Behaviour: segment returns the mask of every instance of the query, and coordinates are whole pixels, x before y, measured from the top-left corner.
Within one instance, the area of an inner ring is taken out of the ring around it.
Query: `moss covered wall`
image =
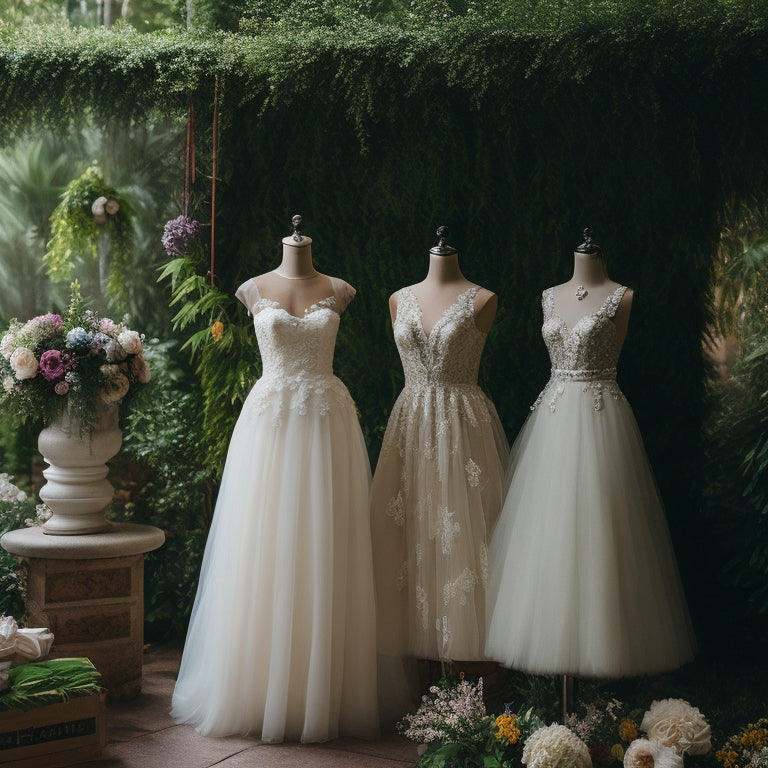
[[[657,3],[538,3],[528,13],[450,19],[441,25],[405,28],[343,17],[322,28],[252,25],[239,34],[141,36],[130,32],[0,32],[0,130],[6,138],[34,121],[69,127],[87,110],[97,119],[145,120],[157,110],[183,115],[189,101],[198,109],[198,152],[205,169],[214,82],[218,79],[222,121],[217,229],[217,264],[222,289],[230,294],[243,279],[277,264],[280,241],[294,212],[302,213],[319,269],[347,278],[359,292],[343,322],[336,367],[356,398],[373,458],[402,377],[390,333],[386,299],[391,292],[424,276],[436,225],[448,224],[466,276],[500,293],[500,308],[481,372],[512,440],[549,373],[540,331],[540,290],[570,277],[571,253],[585,225],[591,225],[607,257],[611,278],[634,287],[637,295],[619,378],[638,418],[684,562],[694,558],[685,548],[687,527],[696,524],[699,502],[704,369],[699,338],[707,322],[709,266],[717,242],[722,201],[765,185],[767,149],[768,17],[747,0]],[[210,403],[234,419],[240,404],[215,368],[229,363],[209,354],[205,381]],[[225,445],[228,435],[219,418],[208,437]],[[232,302],[229,321],[247,326],[246,313]],[[196,193],[204,199],[207,189],[203,172]]]

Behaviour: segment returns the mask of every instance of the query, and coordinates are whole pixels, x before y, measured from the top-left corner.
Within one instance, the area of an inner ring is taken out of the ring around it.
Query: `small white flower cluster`
[[[683,768],[683,755],[705,755],[711,750],[711,739],[710,726],[700,711],[683,699],[665,699],[660,701],[653,701],[649,710],[645,713],[640,728],[647,734],[647,738],[634,740],[625,752],[624,763],[625,768]]]
[[[448,689],[436,686],[430,688],[430,695],[424,695],[416,714],[407,714],[398,728],[406,737],[418,742],[429,743],[443,739],[452,732],[460,731],[464,725],[471,727],[475,723],[488,715],[483,700],[483,682],[481,677],[476,685],[462,679],[457,686]]]
[[[27,500],[27,494],[16,486],[11,482],[12,478],[6,473],[0,473],[0,502],[21,503]]]

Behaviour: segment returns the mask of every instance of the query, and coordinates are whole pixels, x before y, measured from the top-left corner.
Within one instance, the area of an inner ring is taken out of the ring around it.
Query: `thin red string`
[[[210,274],[211,286],[214,286],[215,274],[215,209],[217,162],[218,136],[218,75],[215,82],[213,111],[212,142],[212,170],[211,193],[211,230],[210,253]]]

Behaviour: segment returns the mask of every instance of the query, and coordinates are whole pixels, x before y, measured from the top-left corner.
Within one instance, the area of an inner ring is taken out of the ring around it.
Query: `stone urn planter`
[[[49,466],[43,472],[46,482],[38,494],[53,512],[52,517],[42,526],[45,534],[66,535],[95,533],[106,530],[110,525],[103,514],[113,498],[114,488],[106,479],[108,472],[107,462],[119,451],[122,441],[122,434],[118,424],[118,405],[98,402],[96,420],[92,431],[82,431],[79,422],[65,411],[41,431],[38,440],[38,449]]]

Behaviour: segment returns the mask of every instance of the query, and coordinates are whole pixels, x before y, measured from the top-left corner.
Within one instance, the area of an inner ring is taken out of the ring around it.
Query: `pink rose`
[[[138,354],[142,352],[142,345],[141,336],[135,331],[126,329],[119,334],[117,340],[128,354]]]
[[[54,385],[54,390],[56,394],[62,396],[68,393],[69,389],[69,384],[65,381],[59,381]]]

